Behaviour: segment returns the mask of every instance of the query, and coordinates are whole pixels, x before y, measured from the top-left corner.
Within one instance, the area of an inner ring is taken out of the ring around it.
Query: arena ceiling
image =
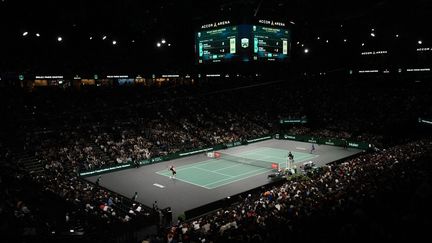
[[[8,66],[5,59],[19,64],[27,61],[21,57],[32,56],[39,56],[45,60],[49,59],[51,64],[56,64],[56,57],[48,53],[57,52],[69,59],[78,54],[87,60],[94,56],[113,55],[136,55],[133,60],[151,59],[148,65],[156,63],[153,58],[161,53],[155,47],[155,43],[163,38],[172,43],[172,47],[164,53],[163,60],[174,59],[180,56],[193,60],[193,33],[197,26],[211,19],[229,19],[241,16],[253,16],[267,18],[277,18],[293,22],[294,41],[303,41],[314,38],[318,35],[336,36],[341,35],[339,30],[342,25],[352,38],[368,35],[371,28],[377,28],[390,33],[407,33],[407,35],[427,37],[430,33],[428,24],[432,6],[432,2],[425,0],[404,1],[376,0],[349,1],[339,0],[322,1],[302,0],[237,0],[233,1],[221,0],[160,0],[154,1],[132,0],[66,0],[60,1],[0,0],[0,25],[3,43],[0,48],[5,57],[2,61],[3,66]],[[63,49],[55,47],[57,38],[61,36],[64,40]],[[117,51],[103,49],[115,41],[118,45]],[[107,39],[106,44],[100,41],[105,35]],[[99,40],[90,44],[89,40]],[[22,36],[27,32],[27,38]],[[16,56],[20,57],[13,61]]]

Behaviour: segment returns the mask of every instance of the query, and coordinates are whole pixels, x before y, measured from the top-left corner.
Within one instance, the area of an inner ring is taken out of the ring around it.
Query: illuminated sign
[[[417,52],[421,52],[432,51],[432,48],[426,47],[428,48],[417,48]]]
[[[164,78],[177,78],[180,76],[176,74],[165,74],[161,76]]]
[[[217,27],[226,25],[230,24],[230,21],[226,20],[228,21],[221,21],[208,24],[205,24],[201,26],[201,29],[204,29]]]
[[[359,73],[377,73],[380,71],[376,70],[359,70]]]
[[[278,26],[285,27],[286,25],[285,23],[281,22],[274,21],[270,20],[259,20],[258,21],[260,24],[264,24],[274,26]]]
[[[361,55],[374,55],[383,54],[387,54],[388,52],[384,50],[385,51],[374,51],[362,52]]]
[[[418,118],[418,122],[421,123],[432,125],[432,120],[431,119],[427,120],[426,119]]]
[[[63,76],[37,76],[34,78],[39,79],[63,79]]]
[[[108,75],[107,78],[128,78],[128,75]]]
[[[430,68],[414,68],[410,69],[407,69],[407,72],[419,72],[430,71]]]

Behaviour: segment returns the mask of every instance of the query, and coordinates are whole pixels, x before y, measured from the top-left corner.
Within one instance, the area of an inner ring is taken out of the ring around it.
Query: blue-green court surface
[[[214,158],[199,162],[182,166],[176,168],[177,173],[175,180],[177,180],[192,184],[207,189],[212,189],[251,177],[267,173],[272,171],[272,169],[255,166],[223,159],[223,155],[220,159],[214,159]],[[278,163],[280,168],[285,168],[289,150],[278,149],[266,147],[262,147],[254,150],[233,155],[237,157],[262,161],[265,161],[269,163]],[[292,151],[294,158],[296,164],[316,158],[319,155]],[[168,177],[169,177],[173,174],[168,169],[156,172],[157,174]]]

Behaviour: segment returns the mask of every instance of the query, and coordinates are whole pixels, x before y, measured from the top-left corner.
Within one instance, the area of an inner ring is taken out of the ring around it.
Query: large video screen
[[[253,29],[254,47],[253,45],[254,60],[270,60],[268,61],[277,60],[282,60],[288,57],[289,39],[289,33],[287,29],[273,28],[253,25]]]
[[[290,31],[284,28],[263,26],[259,25],[237,25],[235,26],[226,26],[226,27],[200,31],[196,33],[196,51],[198,63],[214,63],[239,61],[243,62],[254,61],[281,61],[285,60],[289,57],[290,45]]]
[[[197,32],[196,37],[198,60],[199,63],[211,63],[225,61],[234,59],[236,55],[237,51],[236,47],[236,42],[238,34],[237,26],[231,26],[227,27],[215,29]]]

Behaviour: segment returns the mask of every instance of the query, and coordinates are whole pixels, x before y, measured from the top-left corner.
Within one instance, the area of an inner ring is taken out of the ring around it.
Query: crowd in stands
[[[126,232],[157,222],[155,212],[136,201],[105,189],[81,179],[66,170],[61,163],[55,165],[51,164],[42,174],[29,174],[14,163],[12,157],[5,156],[6,152],[2,151],[0,170],[0,187],[1,193],[0,214],[0,232],[5,242],[25,242],[29,241],[56,242],[60,240],[66,242],[76,242],[82,234],[98,234],[97,239],[115,239]],[[68,236],[72,238],[64,238]]]
[[[54,193],[67,202],[76,206],[79,211],[102,220],[106,224],[126,223],[134,219],[147,217],[151,214],[144,206],[79,178],[79,172],[158,157],[178,152],[260,137],[285,129],[292,134],[306,134],[318,137],[340,138],[371,142],[383,149],[334,167],[330,166],[311,174],[307,180],[293,180],[262,195],[252,195],[233,207],[205,217],[195,222],[183,222],[168,233],[171,241],[194,242],[200,240],[226,242],[231,240],[257,242],[261,239],[283,239],[275,230],[287,225],[291,232],[304,232],[301,222],[310,216],[324,212],[341,211],[365,191],[373,192],[377,184],[364,182],[365,178],[377,178],[402,162],[412,161],[431,146],[429,140],[386,149],[385,137],[403,127],[408,127],[419,115],[432,114],[429,87],[419,89],[415,87],[386,87],[385,91],[361,85],[354,87],[350,84],[314,83],[314,88],[310,90],[308,80],[301,80],[306,83],[279,82],[259,83],[244,87],[235,87],[231,84],[198,83],[179,86],[166,86],[154,88],[140,88],[88,90],[84,89],[79,92],[55,90],[44,90],[24,95],[19,95],[11,102],[5,98],[2,108],[5,120],[20,130],[16,137],[23,137],[23,150],[34,157],[43,167],[43,173],[30,172],[32,177],[45,191]],[[281,127],[277,122],[284,117],[308,117],[309,124],[305,126]],[[257,233],[251,235],[244,231]]]
[[[283,184],[257,194],[250,194],[243,198],[236,204],[192,221],[179,222],[165,231],[165,238],[169,242],[277,242],[318,240],[322,242],[375,240],[386,241],[405,239],[410,239],[413,228],[408,224],[412,221],[403,222],[405,215],[398,215],[399,218],[390,218],[380,222],[381,218],[373,215],[365,209],[366,204],[371,202],[378,197],[382,197],[384,192],[390,193],[401,188],[409,189],[427,185],[430,190],[430,174],[417,174],[424,166],[431,168],[423,156],[432,151],[432,141],[428,139],[393,147],[377,152],[360,156],[338,165],[330,165],[320,168],[304,177],[293,178]],[[391,202],[389,204],[406,206],[410,214],[416,213],[420,215],[423,209],[427,206],[426,202],[414,202],[422,204],[423,208],[415,208],[416,205],[403,205],[407,200],[399,202]],[[429,220],[430,209],[429,214],[421,216],[418,220]],[[397,228],[404,226],[406,231],[397,233]],[[397,225],[393,220],[402,220],[401,225]],[[432,198],[429,193],[427,197],[428,203]],[[414,223],[423,226],[424,221]],[[159,242],[155,238],[152,242]],[[420,193],[426,193],[423,189]]]

